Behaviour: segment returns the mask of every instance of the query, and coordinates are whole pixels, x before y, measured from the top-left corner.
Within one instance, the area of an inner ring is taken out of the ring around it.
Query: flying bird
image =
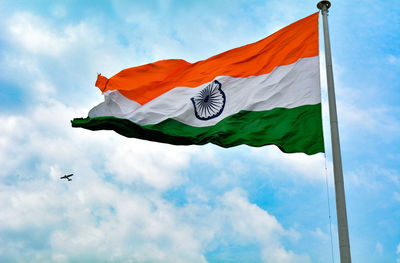
[[[73,176],[73,174],[68,174],[70,175],[65,175],[59,178],[62,179],[67,179],[69,181],[73,181],[71,180],[73,179],[69,178]]]

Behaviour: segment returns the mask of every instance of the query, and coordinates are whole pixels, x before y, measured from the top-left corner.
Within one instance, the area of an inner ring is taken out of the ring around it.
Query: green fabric
[[[266,111],[241,111],[238,113],[227,117],[213,126],[203,127],[193,127],[172,119],[168,119],[157,124],[141,126],[128,120],[114,117],[102,117],[79,119],[75,119],[71,122],[73,127],[80,127],[91,130],[113,130],[120,134],[125,136],[177,145],[188,145],[193,144],[202,145],[208,143],[212,143],[224,147],[230,147],[242,144],[246,144],[252,146],[261,146],[273,144],[280,148],[285,153],[303,152],[309,155],[324,151],[321,110],[321,104],[314,105],[305,105],[291,109],[283,108],[277,108]]]

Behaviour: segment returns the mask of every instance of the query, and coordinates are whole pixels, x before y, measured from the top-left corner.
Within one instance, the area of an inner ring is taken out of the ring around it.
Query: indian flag
[[[236,48],[195,63],[177,59],[164,60],[136,67],[125,69],[108,79],[99,75],[95,85],[104,93],[105,101],[91,109],[87,118],[80,118],[72,120],[72,126],[93,130],[112,130],[124,136],[178,145],[200,145],[211,143],[224,147],[230,147],[242,144],[253,146],[276,145],[285,153],[302,152],[310,155],[324,151],[321,111],[321,102],[319,70],[318,21],[319,14],[315,13],[292,24],[257,42]]]

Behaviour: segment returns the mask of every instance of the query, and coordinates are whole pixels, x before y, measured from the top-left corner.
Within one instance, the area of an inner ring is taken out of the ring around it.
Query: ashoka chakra
[[[224,92],[221,90],[222,84],[216,80],[208,85],[202,90],[195,97],[191,98],[191,100],[194,106],[195,115],[198,119],[203,120],[208,120],[216,117],[220,115],[224,109],[226,98]]]

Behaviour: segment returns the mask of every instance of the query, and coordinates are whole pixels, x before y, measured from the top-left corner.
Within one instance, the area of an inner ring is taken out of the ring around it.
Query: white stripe
[[[117,91],[108,91],[104,93],[105,101],[96,106],[90,110],[88,116],[92,118],[94,117],[107,116],[113,116],[117,117],[126,118],[124,116],[130,115],[141,106],[140,104],[127,98]]]
[[[94,108],[89,113],[89,117],[112,116],[128,119],[141,125],[155,124],[167,119],[172,118],[189,125],[198,127],[211,126],[217,123],[226,117],[235,114],[242,110],[253,111],[259,111],[270,110],[278,107],[287,108],[292,108],[304,105],[313,105],[321,102],[319,75],[319,56],[314,57],[300,59],[295,63],[289,65],[276,67],[271,73],[258,76],[253,76],[245,78],[236,78],[228,76],[219,76],[215,78],[222,84],[222,90],[226,96],[226,103],[222,113],[217,117],[206,121],[197,119],[194,112],[194,108],[191,98],[199,94],[199,92],[210,83],[206,83],[196,88],[180,87],[175,88],[165,93],[142,106],[136,102],[129,100],[117,91],[115,91],[105,94],[105,101]]]

